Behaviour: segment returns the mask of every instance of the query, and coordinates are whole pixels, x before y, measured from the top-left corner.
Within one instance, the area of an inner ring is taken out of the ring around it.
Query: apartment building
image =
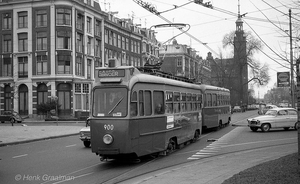
[[[0,50],[0,111],[9,110],[14,110],[23,115],[33,117],[38,116],[37,105],[48,101],[52,98],[58,101],[59,107],[58,113],[60,117],[67,116],[74,116],[78,112],[89,112],[90,102],[90,94],[94,78],[94,67],[106,67],[109,58],[117,58],[119,65],[127,65],[140,66],[147,62],[143,59],[148,51],[142,52],[145,40],[149,40],[143,33],[144,30],[135,25],[129,20],[115,18],[112,13],[102,11],[100,5],[96,1],[90,0],[52,0],[48,1],[42,0],[2,0],[0,3],[0,35],[1,39]],[[157,45],[157,41],[153,38],[147,45]],[[152,56],[158,58],[158,52],[157,54]]]

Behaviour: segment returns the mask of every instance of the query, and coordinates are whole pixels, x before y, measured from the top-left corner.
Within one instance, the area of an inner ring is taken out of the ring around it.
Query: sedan
[[[252,131],[256,132],[259,128],[260,129],[264,132],[266,132],[274,128],[282,128],[285,130],[289,130],[290,128],[299,129],[299,123],[297,120],[297,110],[293,108],[274,108],[269,110],[263,115],[258,116],[254,118],[247,119],[248,123],[248,125]]]
[[[21,123],[23,120],[21,116],[16,112],[12,110],[7,110],[9,111],[3,111],[0,116],[0,120],[2,124],[3,123],[6,121],[11,121],[9,122],[14,123],[16,122]]]
[[[80,137],[79,137],[81,141],[82,139],[84,146],[88,148],[89,146],[90,148],[91,142],[91,136],[89,123],[90,122],[86,121],[86,127],[82,128],[79,133]]]

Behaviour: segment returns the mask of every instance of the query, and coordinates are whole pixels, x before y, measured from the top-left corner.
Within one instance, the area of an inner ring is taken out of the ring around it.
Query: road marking
[[[73,180],[74,180],[81,177],[87,176],[94,173],[95,172],[91,172],[89,173],[88,173],[80,175],[74,177],[70,176],[70,179],[62,180],[51,184],[57,184],[70,181]]]
[[[77,145],[78,144],[75,144],[66,146],[67,147],[73,147]]]
[[[28,156],[28,154],[22,154],[24,155],[20,155],[12,157],[13,158],[18,158],[26,156]]]
[[[200,157],[207,157],[218,153],[221,149],[222,148],[228,146],[228,141],[236,137],[244,128],[245,127],[238,127],[236,128],[224,135],[220,138],[210,144],[203,149],[192,155],[192,156],[186,159],[191,159],[195,160],[196,159],[200,159]]]

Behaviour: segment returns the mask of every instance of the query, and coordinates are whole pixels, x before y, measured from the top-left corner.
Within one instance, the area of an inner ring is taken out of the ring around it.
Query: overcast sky
[[[122,18],[133,18],[135,24],[141,24],[141,27],[149,28],[155,25],[169,23],[166,21],[177,23],[183,23],[191,26],[187,34],[183,34],[175,38],[179,44],[185,44],[190,46],[196,50],[201,57],[206,58],[208,52],[212,52],[214,58],[220,58],[220,52],[223,58],[233,57],[231,51],[223,48],[222,44],[223,36],[235,30],[235,21],[237,20],[238,6],[238,0],[210,0],[213,9],[204,7],[196,4],[191,0],[146,0],[142,2],[150,4],[159,12],[163,12],[158,17],[136,3],[137,0],[99,0],[101,8],[105,11],[118,12],[117,17]],[[286,51],[289,55],[289,36],[282,30],[289,30],[289,23],[288,12],[291,7],[292,13],[296,11],[293,0],[240,0],[240,14],[245,14],[243,27],[245,32],[251,31],[253,35],[264,43],[263,52],[257,53],[253,57],[263,65],[266,64],[269,66],[269,75],[272,77],[270,83],[265,87],[254,86],[255,94],[257,96],[263,97],[264,93],[273,87],[277,78],[277,72],[285,72],[290,71],[290,64],[280,59],[275,53],[283,55]],[[180,33],[176,28],[156,28],[157,38],[160,42],[164,42],[176,35]],[[293,56],[298,56],[299,51],[295,50]],[[297,44],[294,39],[293,48]],[[272,21],[274,24],[270,23],[268,19]],[[189,27],[185,26],[184,31]],[[176,6],[178,8],[171,10]],[[203,0],[204,3],[209,1]],[[293,36],[297,35],[296,31]]]

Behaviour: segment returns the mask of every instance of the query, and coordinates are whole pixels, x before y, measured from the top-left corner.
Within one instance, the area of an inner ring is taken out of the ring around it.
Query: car
[[[293,128],[297,130],[299,129],[299,125],[297,111],[295,108],[275,108],[268,110],[264,115],[260,115],[256,117],[247,119],[248,123],[248,125],[253,132],[255,132],[259,129],[263,130],[261,131],[263,132],[267,132],[271,129],[276,128],[283,128],[284,130],[288,130],[291,128]]]
[[[265,114],[268,110],[275,108],[279,108],[275,105],[266,105],[262,110],[261,114]]]
[[[0,119],[1,123],[4,123],[6,121],[10,121],[12,124],[16,122],[21,123],[22,123],[23,119],[16,111],[10,110],[5,110],[7,111],[3,111],[0,115]]]
[[[79,132],[80,138],[80,140],[82,140],[85,147],[89,148],[91,145],[91,138],[90,127],[88,121],[86,121],[86,127],[82,128]]]
[[[242,112],[242,110],[240,106],[234,106],[232,110],[232,112]]]

